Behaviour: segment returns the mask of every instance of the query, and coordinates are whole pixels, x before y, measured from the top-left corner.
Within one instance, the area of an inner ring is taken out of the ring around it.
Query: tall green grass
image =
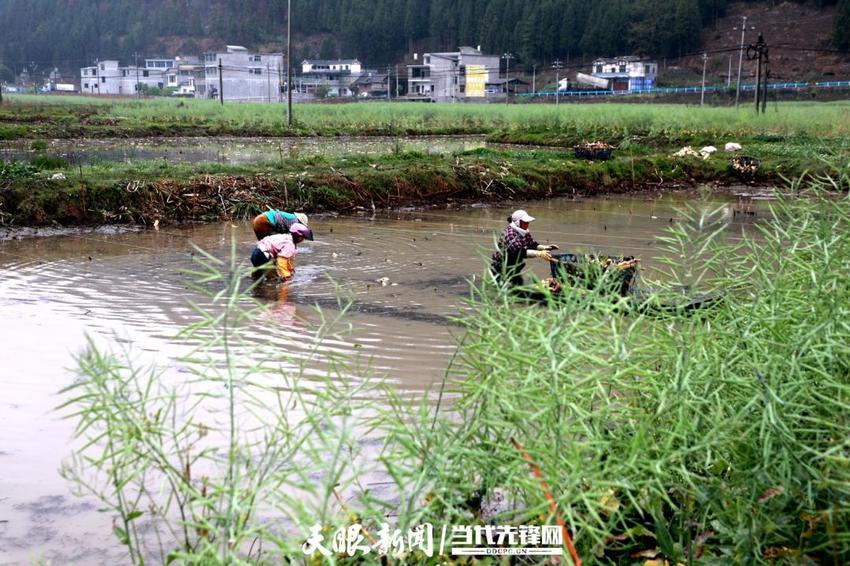
[[[665,317],[623,316],[604,288],[546,308],[521,308],[507,296],[478,291],[472,298],[473,315],[463,317],[467,331],[455,369],[454,401],[449,412],[428,426],[397,425],[389,458],[419,490],[406,493],[411,508],[429,493],[425,516],[439,521],[462,522],[481,513],[476,503],[501,490],[514,503],[497,523],[520,524],[551,517],[546,497],[513,442],[518,441],[541,469],[586,563],[631,564],[638,556],[654,556],[674,562],[709,564],[846,563],[850,557],[850,438],[848,432],[850,401],[850,204],[847,195],[850,178],[844,170],[839,193],[822,194],[817,183],[808,185],[808,195],[788,194],[772,205],[772,218],[759,226],[759,235],[737,243],[724,242],[721,217],[708,214],[691,218],[666,236],[666,274],[653,284],[698,283],[704,290],[723,290],[726,299],[717,307],[696,316],[673,312]],[[401,404],[395,418],[403,424],[406,420]]]
[[[816,138],[850,137],[850,104],[844,101],[827,103],[792,102],[780,103],[764,115],[755,115],[748,107],[739,109],[722,107],[700,108],[682,104],[633,104],[611,103],[596,104],[530,105],[388,103],[382,102],[338,104],[297,104],[294,108],[297,133],[368,135],[382,134],[395,135],[401,134],[454,133],[487,134],[499,132],[545,133],[551,136],[578,130],[591,137],[597,135],[612,138],[634,135],[648,136],[672,140],[705,139],[707,143],[721,136],[749,137],[756,135],[802,136]],[[160,135],[169,135],[169,127],[220,129],[232,134],[243,128],[246,133],[285,133],[285,104],[221,104],[208,100],[105,100],[94,97],[51,97],[13,96],[5,107],[47,114],[55,113],[63,120],[80,113],[94,113],[93,126],[101,119],[119,127],[162,127]]]
[[[660,317],[627,313],[602,287],[542,306],[527,305],[486,285],[472,288],[467,312],[460,317],[466,331],[441,388],[417,400],[386,386],[378,402],[346,360],[335,360],[320,381],[302,379],[303,364],[269,376],[267,367],[236,361],[239,327],[255,315],[243,312],[237,265],[208,258],[199,274],[203,289],[221,286],[213,295],[217,308],[200,310],[200,323],[192,331],[205,353],[213,344],[225,357],[196,356],[196,392],[188,397],[153,374],[144,374],[93,349],[80,359],[81,379],[66,392],[84,444],[69,477],[101,499],[116,517],[116,533],[136,564],[147,555],[137,525],[156,521],[174,532],[161,554],[188,563],[267,563],[304,560],[300,547],[312,523],[332,528],[357,521],[374,534],[389,512],[401,530],[420,524],[537,524],[555,521],[547,492],[569,527],[584,564],[632,564],[648,557],[690,564],[841,564],[850,558],[850,200],[850,174],[845,166],[829,177],[787,187],[756,235],[725,239],[724,216],[708,212],[689,217],[664,236],[665,266],[650,284],[664,288],[686,283],[725,293],[717,307],[696,313],[671,311]],[[368,471],[392,479],[395,498],[378,498],[360,483]],[[485,510],[497,496],[508,501],[495,516]],[[422,553],[410,553],[396,563],[430,562]],[[539,468],[549,492],[530,471],[527,457]],[[360,437],[371,438],[380,448],[364,452]],[[336,562],[362,563],[370,560],[337,555]]]

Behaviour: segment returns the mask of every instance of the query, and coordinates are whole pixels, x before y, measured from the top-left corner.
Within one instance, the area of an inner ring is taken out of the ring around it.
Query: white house
[[[250,53],[244,46],[228,45],[225,51],[205,53],[203,60],[204,70],[203,75],[195,78],[195,98],[221,99],[222,95],[219,91],[223,88],[223,100],[237,102],[277,102],[282,100],[281,93],[285,81],[283,59],[283,53]]]
[[[337,97],[351,97],[357,89],[353,84],[361,77],[368,73],[362,69],[362,64],[356,59],[339,59],[337,60],[302,60],[302,75],[297,87],[300,92],[309,95],[315,95],[320,88],[326,88],[327,95]]]
[[[646,61],[639,57],[633,56],[624,56],[611,59],[600,58],[593,62],[591,75],[598,78],[607,79],[612,90],[640,90],[654,88],[658,67],[655,61]]]
[[[178,58],[170,68],[165,72],[166,84],[167,88],[174,89],[173,94],[181,96],[195,96],[195,81],[196,75],[202,74],[204,70],[204,66],[199,59],[182,59]]]
[[[167,68],[158,65],[157,61],[170,61],[173,67],[173,60],[147,60],[145,67],[128,66],[122,67],[118,60],[103,60],[93,66],[81,68],[81,93],[86,94],[121,96],[132,96],[137,94],[139,85],[145,85],[151,88],[165,88],[165,72]],[[148,62],[153,63],[152,67],[147,66]]]
[[[319,74],[325,72],[337,72],[335,73],[347,72],[353,75],[359,75],[362,70],[362,64],[356,59],[340,59],[336,60],[306,60],[302,61],[302,74]]]
[[[116,95],[120,94],[120,81],[119,60],[105,60],[99,62],[93,66],[81,68],[81,92],[85,94],[93,94]]]
[[[499,78],[500,56],[483,54],[480,49],[469,47],[460,47],[457,52],[424,53],[421,63],[407,65],[408,77],[408,91],[407,98],[414,100],[422,100],[438,102],[459,101],[478,101],[496,98],[505,98],[507,90],[507,80]],[[414,54],[414,60],[418,60],[418,55]]]

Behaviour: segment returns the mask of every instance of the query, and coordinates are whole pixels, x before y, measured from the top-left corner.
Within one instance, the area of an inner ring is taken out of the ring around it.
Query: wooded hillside
[[[700,31],[725,13],[725,0],[428,0],[293,0],[293,26],[298,47],[294,57],[356,57],[370,65],[384,65],[415,49],[448,50],[461,45],[480,45],[485,52],[513,52],[519,65],[545,62],[557,58],[635,53],[657,57],[681,55],[700,48]],[[287,0],[37,0],[0,0],[0,29],[4,30],[0,56],[7,67],[36,64],[41,69],[54,66],[71,70],[99,58],[118,58],[130,62],[134,51],[147,56],[192,55],[233,42],[251,47],[282,44],[285,27]],[[850,0],[839,0],[836,21],[849,21]],[[836,30],[837,43],[848,41],[846,30]],[[837,3],[833,0],[823,0],[822,4]]]

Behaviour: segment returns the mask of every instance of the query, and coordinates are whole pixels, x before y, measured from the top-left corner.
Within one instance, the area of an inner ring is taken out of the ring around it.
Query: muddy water
[[[44,152],[31,151],[31,141],[0,142],[0,160],[11,161],[29,160],[40,155],[52,156],[83,164],[104,161],[125,163],[164,159],[171,162],[186,163],[212,162],[231,165],[276,161],[287,158],[315,156],[380,155],[403,151],[418,151],[429,154],[441,154],[465,151],[486,146],[483,136],[424,136],[407,138],[389,137],[285,138],[187,138],[120,140],[51,140]]]
[[[84,347],[86,333],[102,344],[129,345],[179,379],[184,369],[174,360],[188,349],[172,338],[179,328],[196,319],[186,301],[206,301],[188,287],[180,269],[192,267],[192,242],[219,257],[228,254],[231,236],[236,238],[239,253],[247,258],[255,240],[247,224],[225,224],[155,232],[103,233],[94,232],[0,242],[0,563],[22,563],[41,558],[64,564],[122,563],[122,554],[110,532],[111,519],[92,500],[75,498],[56,471],[67,452],[72,423],[60,420],[52,410],[59,402],[57,391],[74,380],[72,355]],[[313,304],[333,311],[337,291],[329,276],[354,295],[355,303],[347,319],[354,327],[353,334],[328,346],[339,352],[371,356],[375,372],[411,392],[421,391],[440,379],[461,330],[446,317],[458,313],[470,279],[484,272],[484,258],[510,210],[521,205],[538,218],[532,228],[537,240],[557,242],[562,249],[639,255],[650,268],[658,235],[677,218],[676,207],[695,198],[694,193],[520,203],[510,207],[434,210],[386,214],[373,218],[313,218],[317,241],[303,245],[297,259],[297,275],[287,290],[266,284],[255,295],[273,310],[249,336],[263,343],[263,325],[273,325],[296,339],[311,331],[299,318],[316,321]],[[727,206],[728,229],[734,234],[752,228],[754,216],[734,213],[734,204]],[[700,207],[709,208],[735,197],[718,197]],[[530,266],[542,277],[547,267],[538,261]],[[301,355],[295,346],[288,354]]]

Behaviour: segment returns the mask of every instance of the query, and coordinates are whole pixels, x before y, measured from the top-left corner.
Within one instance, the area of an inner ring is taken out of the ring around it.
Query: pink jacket
[[[268,254],[272,260],[278,257],[291,258],[297,254],[296,247],[290,234],[274,234],[264,238],[258,242],[257,247],[262,251]]]

